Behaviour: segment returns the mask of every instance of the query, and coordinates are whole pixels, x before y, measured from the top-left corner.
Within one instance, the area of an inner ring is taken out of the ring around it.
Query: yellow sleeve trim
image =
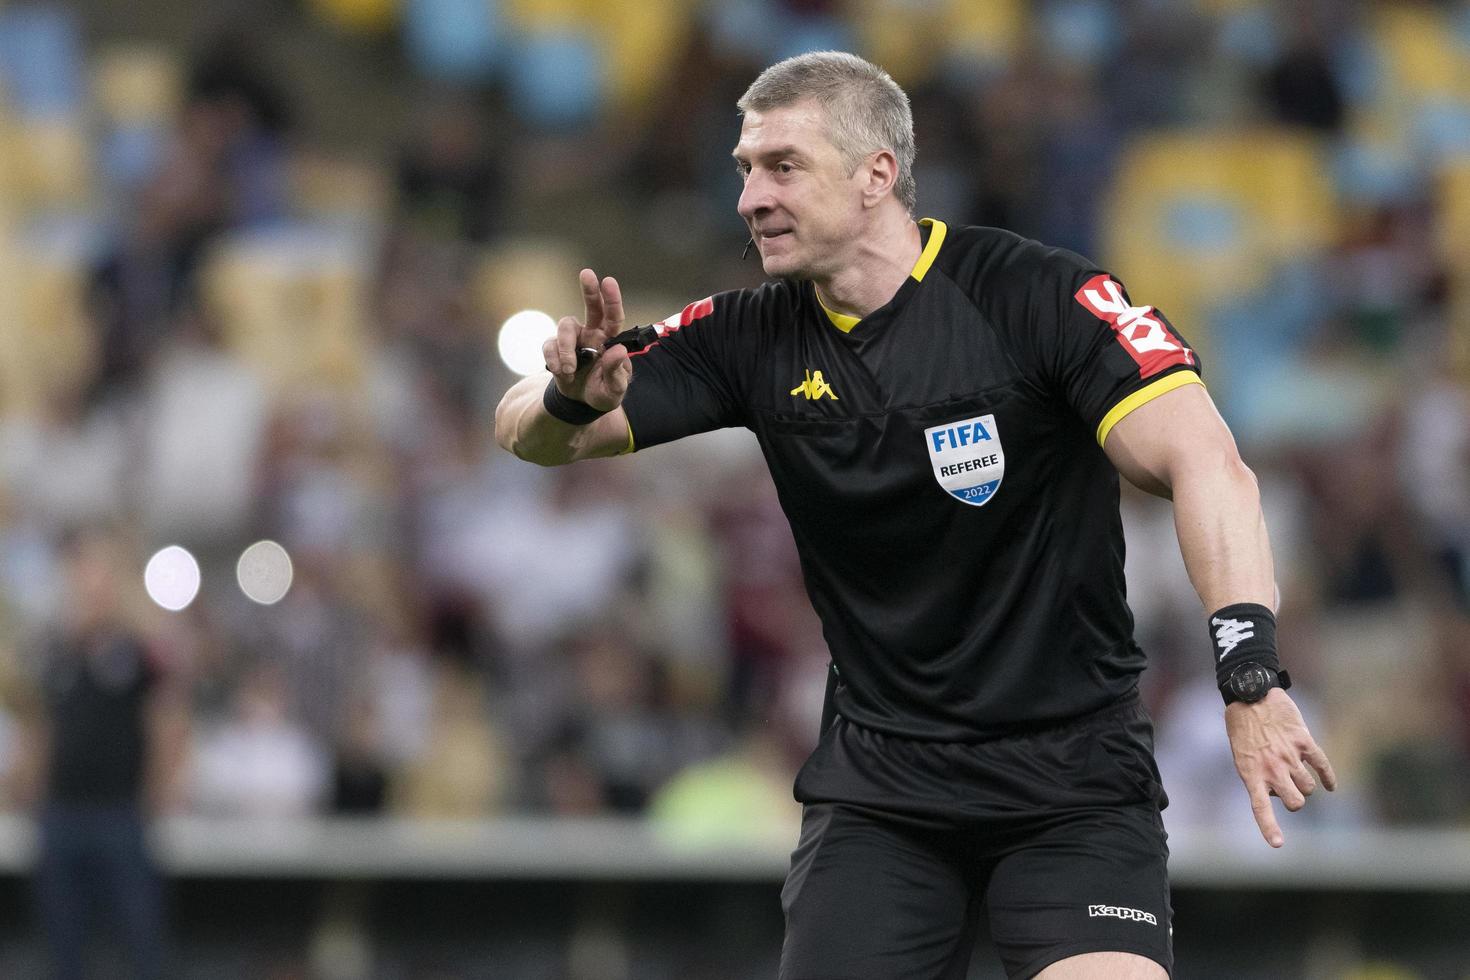
[[[627,444],[617,455],[623,455],[630,454],[636,451],[636,448],[631,423],[627,418],[625,413],[625,425],[627,429]]]
[[[1126,396],[1110,409],[1099,424],[1097,430],[1097,441],[1099,446],[1103,446],[1112,428],[1127,415],[1143,405],[1165,393],[1190,384],[1204,384],[1198,374],[1192,371],[1178,371],[1162,378]]]
[[[916,280],[922,281],[932,265],[947,234],[947,227],[945,223],[936,219],[924,218],[919,221],[919,225],[929,225],[931,229],[930,235],[925,247],[917,263],[911,272],[911,277]]]

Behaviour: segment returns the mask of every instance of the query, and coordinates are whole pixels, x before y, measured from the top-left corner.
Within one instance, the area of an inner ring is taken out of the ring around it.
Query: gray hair
[[[916,186],[912,171],[916,150],[911,109],[907,95],[885,70],[851,53],[831,51],[805,53],[779,62],[764,70],[736,103],[741,113],[787,107],[806,100],[813,100],[823,108],[828,122],[828,136],[851,174],[868,154],[886,149],[894,153],[898,166],[894,195],[912,213],[916,204]]]

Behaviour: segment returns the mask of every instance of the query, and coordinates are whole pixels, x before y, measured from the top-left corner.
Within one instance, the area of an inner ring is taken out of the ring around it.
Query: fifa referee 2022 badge
[[[633,452],[713,429],[742,425],[756,435],[802,557],[803,577],[833,657],[820,740],[795,780],[804,820],[781,897],[787,925],[779,975],[786,980],[966,977],[981,915],[1009,977],[1164,977],[1173,969],[1172,923],[1162,809],[1166,804],[1136,683],[1147,659],[1134,640],[1124,588],[1119,478],[1173,501],[1182,556],[1202,602],[1223,698],[1227,737],[1262,836],[1274,847],[1285,841],[1268,798],[1276,794],[1291,812],[1337,779],[1291,699],[1275,646],[1272,561],[1256,484],[1204,387],[1199,357],[1159,309],[1135,303],[1119,280],[1083,257],[999,230],[915,218],[914,131],[907,95],[881,68],[850,54],[820,51],[768,67],[737,102],[743,119],[733,155],[743,183],[737,204],[769,282],[693,301],[628,344],[620,283],[582,269],[583,317],[564,316],[542,350],[551,380],[528,378],[507,391],[496,411],[496,440],[519,457],[546,466]]]

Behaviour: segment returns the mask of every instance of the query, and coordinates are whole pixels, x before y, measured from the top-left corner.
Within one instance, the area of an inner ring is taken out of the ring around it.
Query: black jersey
[[[927,221],[923,257],[890,302],[858,321],[825,311],[811,282],[778,281],[701,300],[663,323],[660,342],[637,356],[625,405],[634,449],[721,427],[744,425],[757,435],[794,534],[809,593],[840,676],[833,703],[842,716],[879,731],[919,738],[973,740],[1082,715],[1127,694],[1144,664],[1126,604],[1117,474],[1100,445],[1120,417],[1166,390],[1199,380],[1197,356],[1156,309],[1134,306],[1119,282],[1081,257],[998,230]]]

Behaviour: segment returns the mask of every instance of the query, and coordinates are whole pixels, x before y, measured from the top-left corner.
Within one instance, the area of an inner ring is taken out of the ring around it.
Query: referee
[[[1290,698],[1275,647],[1273,566],[1256,483],[1200,381],[1200,359],[1158,309],[1134,304],[1119,281],[1082,258],[999,230],[914,219],[913,134],[908,98],[883,70],[850,54],[823,52],[784,60],[763,72],[738,102],[744,117],[734,157],[745,184],[738,203],[771,282],[697,301],[659,325],[656,337],[605,346],[625,328],[619,284],[583,269],[584,320],[566,316],[543,350],[553,380],[518,382],[497,407],[497,441],[520,457],[546,466],[630,452],[714,428],[744,425],[757,435],[797,542],[807,587],[833,657],[822,738],[795,781],[804,821],[782,897],[786,920],[782,980],[962,980],[982,914],[1010,977],[1157,978],[1172,970],[1171,914],[1161,810],[1166,804],[1136,683],[1145,663],[1125,600],[1118,476],[1173,501],[1182,556],[1203,603],[1233,756],[1264,839],[1284,843],[1268,796],[1294,811],[1335,775]]]

